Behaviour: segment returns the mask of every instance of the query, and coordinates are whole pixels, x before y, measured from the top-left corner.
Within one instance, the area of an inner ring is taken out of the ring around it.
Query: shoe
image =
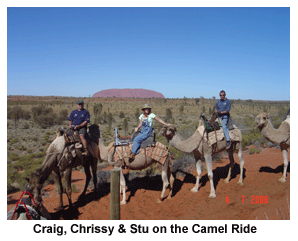
[[[86,149],[85,148],[83,153],[82,151],[82,155],[84,156],[87,156],[88,154],[88,150]]]
[[[132,162],[135,158],[135,153],[132,152],[130,156],[130,162]]]
[[[227,150],[231,148],[231,142],[229,141],[228,140],[226,148]]]

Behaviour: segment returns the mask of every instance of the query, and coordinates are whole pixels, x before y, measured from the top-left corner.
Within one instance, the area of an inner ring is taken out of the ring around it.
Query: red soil
[[[267,219],[290,219],[290,172],[287,173],[287,180],[284,184],[277,180],[282,176],[283,164],[282,156],[280,150],[276,148],[267,148],[262,150],[260,154],[256,154],[250,155],[244,152],[244,158],[245,162],[244,169],[244,185],[241,186],[237,185],[239,177],[239,164],[235,165],[232,179],[229,184],[225,184],[223,180],[227,175],[229,159],[225,157],[219,162],[213,163],[214,182],[216,186],[216,193],[217,197],[213,199],[208,198],[210,190],[210,185],[206,171],[202,173],[199,192],[195,193],[190,192],[195,180],[194,176],[195,172],[182,178],[176,178],[174,185],[174,196],[170,199],[166,199],[160,204],[155,203],[161,193],[161,186],[162,182],[160,177],[142,178],[138,182],[132,181],[128,184],[131,190],[127,192],[127,204],[120,207],[120,215],[121,219],[136,220],[151,220],[158,219],[181,220],[189,219],[192,220],[232,220],[236,219],[244,220]],[[54,189],[54,185],[49,185],[44,188],[46,195],[43,201],[44,205],[48,210],[54,219],[70,219],[89,220],[110,219],[110,197],[109,184],[101,184],[96,193],[88,191],[84,203],[77,202],[80,193],[83,189],[85,180],[85,174],[74,170],[72,178],[78,192],[73,193],[72,198],[75,206],[75,210],[68,211],[68,202],[65,194],[64,197],[65,210],[58,212],[54,209],[58,203],[58,196]],[[7,195],[9,201],[7,207],[7,211],[12,209],[20,196],[21,192]],[[251,203],[264,198],[266,195],[268,198],[268,203]],[[236,163],[239,163],[237,155],[235,155]],[[229,204],[225,201],[229,195]],[[254,200],[252,196],[256,197]]]

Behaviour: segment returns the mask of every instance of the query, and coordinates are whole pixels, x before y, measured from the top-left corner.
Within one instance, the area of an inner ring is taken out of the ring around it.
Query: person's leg
[[[86,132],[86,128],[81,128],[79,131],[79,136],[83,146],[84,150],[85,151],[81,154],[83,155],[87,155],[88,153],[87,146],[87,142],[85,138]]]
[[[228,120],[229,119],[225,118],[223,119],[222,120],[222,125],[224,133],[226,138],[227,144],[227,149],[230,148],[230,141],[229,132],[227,126]]]
[[[140,146],[143,141],[143,139],[141,135],[140,133],[140,135],[136,137],[133,141],[132,153],[137,154],[138,154]]]

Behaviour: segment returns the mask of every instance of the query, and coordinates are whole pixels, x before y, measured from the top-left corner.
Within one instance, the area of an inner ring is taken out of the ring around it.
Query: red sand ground
[[[210,185],[206,171],[202,173],[202,178],[199,191],[196,194],[189,191],[194,185],[195,179],[193,175],[188,175],[183,178],[176,178],[174,185],[174,196],[170,199],[166,199],[160,204],[156,203],[157,198],[161,195],[161,178],[144,178],[128,183],[132,191],[127,191],[127,204],[122,206],[120,215],[121,219],[136,220],[151,220],[158,219],[181,220],[231,220],[236,219],[244,220],[267,219],[271,220],[276,219],[290,219],[290,173],[288,167],[287,179],[286,183],[282,183],[277,180],[282,176],[283,165],[282,156],[280,150],[276,148],[267,148],[262,150],[260,154],[256,154],[250,155],[244,152],[244,158],[245,162],[244,169],[244,185],[241,186],[237,185],[239,177],[239,165],[235,165],[232,179],[229,184],[225,184],[223,181],[227,174],[229,161],[226,156],[221,161],[213,164],[214,180],[216,187],[216,193],[217,197],[213,199],[208,198],[210,190]],[[83,189],[85,178],[85,174],[74,170],[72,178],[78,192],[72,194],[72,199],[75,206],[74,210],[69,210],[66,195],[64,195],[64,199],[65,211],[56,212],[55,208],[58,202],[58,196],[54,189],[54,185],[49,185],[44,188],[46,195],[43,201],[44,205],[48,210],[54,219],[70,219],[89,220],[110,219],[110,197],[109,184],[101,185],[96,193],[88,191],[86,197],[86,201],[82,203],[77,202],[79,194]],[[14,207],[22,192],[7,195],[8,200],[7,211]],[[264,197],[268,196],[268,204],[252,203],[252,196]],[[235,161],[239,164],[237,154],[235,155]],[[225,201],[229,195],[229,204]]]

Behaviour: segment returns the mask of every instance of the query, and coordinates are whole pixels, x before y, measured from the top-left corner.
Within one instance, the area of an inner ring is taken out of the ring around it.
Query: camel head
[[[168,125],[170,126],[165,126],[161,129],[160,134],[166,137],[168,141],[172,139],[175,135],[176,134],[177,126],[175,125]]]
[[[34,200],[38,206],[41,204],[42,200],[41,190],[43,186],[40,182],[41,177],[37,170],[36,172],[31,173],[30,178],[26,178],[26,179],[28,182],[29,183],[27,191],[29,191],[32,195],[34,199]]]
[[[268,124],[269,120],[269,114],[265,113],[262,113],[258,115],[255,119],[255,121],[259,129],[260,130],[261,130]]]

